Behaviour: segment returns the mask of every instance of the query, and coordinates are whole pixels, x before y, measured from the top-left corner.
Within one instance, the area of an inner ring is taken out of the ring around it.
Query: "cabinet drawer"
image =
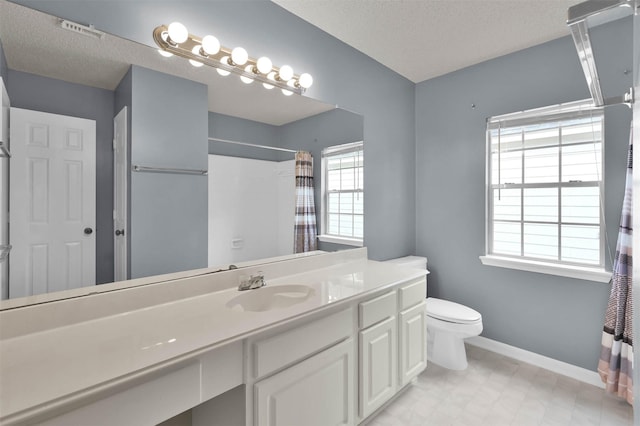
[[[353,309],[348,309],[310,323],[258,341],[253,344],[254,366],[254,377],[258,378],[284,367],[334,344],[353,335]]]
[[[421,279],[418,281],[412,282],[406,285],[400,286],[399,292],[400,310],[403,310],[413,306],[421,302],[426,299],[426,279]]]
[[[394,290],[368,301],[360,303],[359,308],[359,327],[362,329],[366,328],[391,316],[395,315],[396,309],[396,292]]]

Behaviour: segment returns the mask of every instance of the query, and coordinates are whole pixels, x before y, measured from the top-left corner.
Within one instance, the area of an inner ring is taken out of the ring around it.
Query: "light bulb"
[[[170,52],[160,49],[158,49],[158,53],[165,57],[170,57],[174,55]]]
[[[298,82],[300,86],[306,89],[310,87],[313,83],[313,79],[311,75],[307,73],[304,73],[300,75]]]
[[[254,80],[251,78],[241,75],[240,78],[243,83],[247,84],[251,84]],[[252,65],[248,65],[245,67],[245,71],[251,73],[253,68]]]
[[[231,73],[228,71],[220,68],[216,68],[216,72],[217,71],[219,75],[223,76],[227,76]],[[220,59],[220,62],[227,65],[229,58],[228,56],[225,56]]]
[[[289,96],[293,95],[293,92],[289,90],[285,89],[280,90],[282,91],[282,92],[285,96]]]
[[[247,62],[248,58],[248,54],[246,50],[241,47],[237,47],[232,50],[231,56],[231,60],[236,64],[239,65],[243,65]]]
[[[171,41],[177,44],[184,43],[188,38],[189,33],[186,27],[182,24],[178,22],[174,22],[168,25],[168,34]]]
[[[277,74],[273,71],[267,74],[267,79],[274,81],[275,81],[275,74]],[[263,87],[269,90],[274,88],[274,86],[270,84],[266,83],[263,83]]]
[[[203,63],[192,59],[189,59],[190,64],[195,67],[200,67],[204,65]],[[201,46],[197,45],[192,48],[192,53],[198,56],[200,56],[199,51],[200,53]]]
[[[217,54],[220,50],[220,43],[217,38],[211,35],[206,35],[202,40],[202,50],[208,55],[213,55]]]
[[[272,69],[272,65],[273,67],[272,61],[267,57],[260,57],[257,61],[256,66],[258,71],[262,74],[268,74]]]
[[[280,69],[278,74],[279,78],[280,79],[284,81],[289,81],[293,76],[294,75],[293,70],[289,65],[283,65]]]

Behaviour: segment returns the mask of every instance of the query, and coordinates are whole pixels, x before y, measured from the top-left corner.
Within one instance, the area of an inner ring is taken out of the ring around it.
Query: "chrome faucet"
[[[262,272],[258,272],[256,276],[252,275],[247,279],[246,277],[241,277],[240,283],[237,290],[242,291],[252,289],[257,289],[262,287],[266,285]]]

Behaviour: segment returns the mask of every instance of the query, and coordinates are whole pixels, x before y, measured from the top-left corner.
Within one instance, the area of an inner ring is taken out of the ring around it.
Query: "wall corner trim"
[[[465,339],[466,342],[474,346],[487,350],[551,371],[600,388],[604,390],[604,385],[601,380],[599,374],[595,371],[593,371],[522,349],[480,336]]]

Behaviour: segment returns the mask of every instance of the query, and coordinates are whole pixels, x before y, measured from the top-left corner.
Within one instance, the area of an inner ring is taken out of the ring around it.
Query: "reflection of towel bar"
[[[208,170],[191,169],[171,168],[151,167],[136,165],[132,166],[133,171],[138,172],[144,172],[167,173],[185,174],[196,175],[208,175]]]

